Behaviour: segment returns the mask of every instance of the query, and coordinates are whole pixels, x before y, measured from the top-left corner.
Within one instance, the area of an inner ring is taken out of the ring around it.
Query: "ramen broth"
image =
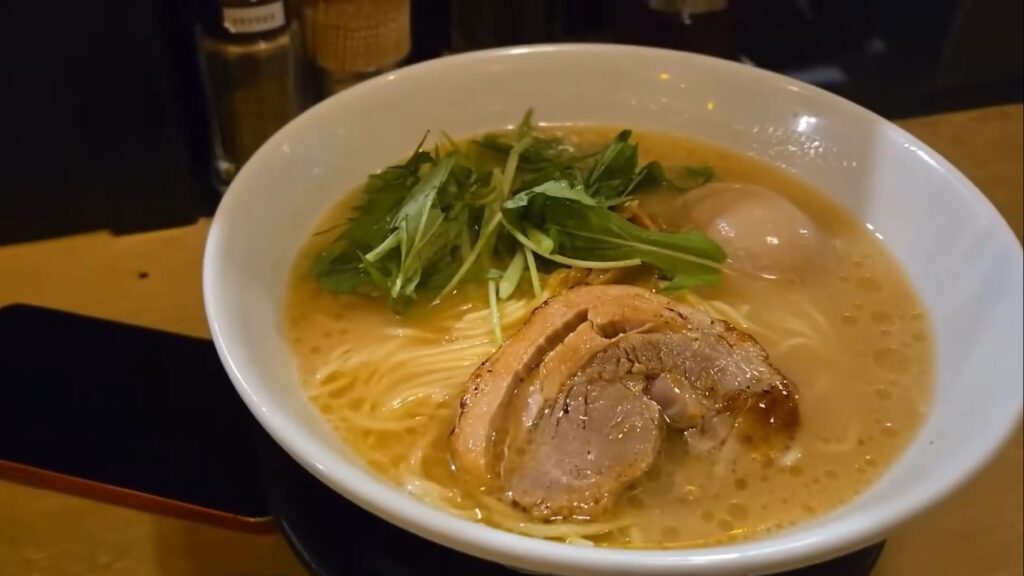
[[[311,260],[330,238],[315,235],[301,251],[290,280],[286,326],[301,378],[311,400],[339,435],[377,474],[425,501],[459,515],[507,530],[586,545],[658,548],[702,546],[756,537],[822,515],[850,501],[879,478],[907,447],[928,410],[932,372],[932,345],[927,314],[899,266],[869,229],[832,203],[825,195],[785,172],[748,156],[679,137],[638,133],[642,161],[659,160],[665,165],[700,164],[714,166],[716,181],[751,183],[776,191],[805,212],[830,239],[831,261],[798,281],[765,279],[743,274],[725,274],[718,286],[698,288],[675,297],[754,335],[798,392],[801,423],[794,446],[780,461],[767,462],[727,446],[706,456],[688,453],[683,434],[668,432],[654,466],[622,496],[608,515],[589,522],[541,522],[506,502],[501,495],[465,485],[451,464],[448,440],[467,378],[494,350],[486,293],[472,289],[461,290],[434,306],[418,306],[399,317],[381,300],[326,293],[308,273]],[[515,332],[539,301],[526,289],[501,304],[504,334]],[[650,192],[640,201],[649,211],[669,218],[679,192]],[[603,128],[572,128],[563,133],[580,146],[606,141],[616,131]],[[321,229],[341,223],[358,194],[351,194],[324,217]]]

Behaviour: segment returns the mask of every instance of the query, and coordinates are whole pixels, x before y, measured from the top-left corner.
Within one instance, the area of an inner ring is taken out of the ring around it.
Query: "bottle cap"
[[[317,65],[336,76],[360,75],[389,68],[397,64],[408,55],[411,48],[410,21],[410,0],[307,0],[303,8],[303,20],[308,53]]]
[[[285,28],[288,23],[288,14],[284,0],[208,0],[203,3],[202,19],[204,28],[209,34],[223,38],[256,38],[273,34]]]

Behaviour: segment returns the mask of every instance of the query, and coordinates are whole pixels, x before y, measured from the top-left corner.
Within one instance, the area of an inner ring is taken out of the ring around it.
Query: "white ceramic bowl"
[[[992,205],[963,175],[927,146],[889,122],[834,95],[782,76],[719,60],[663,50],[603,45],[561,45],[513,48],[467,54],[416,65],[358,85],[314,107],[273,136],[242,169],[222,201],[210,231],[203,268],[206,309],[219,353],[242,398],[269,433],[305,468],[348,499],[399,526],[456,549],[523,569],[563,574],[751,574],[783,570],[836,556],[885,537],[886,532],[948,494],[981,467],[1015,428],[1022,408],[1022,248]],[[931,414],[906,453],[877,484],[852,503],[821,518],[762,539],[711,548],[653,551],[588,548],[532,539],[463,520],[425,504],[372,475],[326,425],[301,391],[282,329],[286,276],[296,254],[322,212],[370,173],[406,155],[427,129],[444,129],[458,137],[509,126],[531,105],[541,122],[605,124],[689,135],[751,154],[792,171],[822,189],[874,231],[901,262],[930,311],[937,340],[937,377]]]

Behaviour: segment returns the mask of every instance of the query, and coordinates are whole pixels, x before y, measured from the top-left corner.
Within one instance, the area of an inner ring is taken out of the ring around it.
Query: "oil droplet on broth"
[[[898,349],[891,347],[877,349],[873,354],[872,358],[876,366],[889,373],[894,374],[904,374],[910,371],[911,365],[909,356],[904,352]]]
[[[724,532],[729,532],[735,529],[735,524],[731,520],[724,518],[718,520],[716,524],[719,529]]]
[[[888,328],[894,326],[895,322],[894,318],[890,313],[883,311],[876,311],[871,313],[870,318],[873,323],[879,327]]]
[[[898,436],[899,432],[897,428],[890,422],[885,422],[881,427],[880,432],[883,437],[892,438]]]
[[[875,395],[879,400],[886,401],[890,400],[892,397],[892,393],[886,387],[880,386],[875,388]]]
[[[868,275],[864,275],[857,278],[854,285],[860,290],[867,293],[873,293],[880,292],[883,287],[879,281]]]
[[[851,327],[855,327],[858,323],[858,319],[854,314],[848,313],[844,313],[840,318],[841,323],[846,326]]]
[[[749,517],[749,510],[747,506],[737,501],[733,501],[728,505],[726,513],[732,519],[738,521],[742,521]]]
[[[712,511],[708,510],[703,510],[700,515],[700,518],[706,523],[712,523],[715,519],[715,515]]]

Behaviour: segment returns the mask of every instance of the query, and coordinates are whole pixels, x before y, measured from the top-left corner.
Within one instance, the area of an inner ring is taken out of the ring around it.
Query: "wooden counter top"
[[[305,574],[278,535],[256,536],[174,520],[0,481],[0,574],[55,576],[87,574],[99,576],[277,576]],[[200,287],[202,249],[208,227],[206,220],[188,227],[118,238],[103,232],[0,248],[0,305],[21,301],[198,336],[208,336]],[[1022,494],[1022,434],[1019,428],[1013,439],[978,477],[948,500],[893,533],[875,576],[1018,576],[1023,574],[1024,498]],[[949,159],[986,193],[1021,239],[1024,156],[1022,149],[1022,105],[1013,105],[907,120],[898,123]]]

